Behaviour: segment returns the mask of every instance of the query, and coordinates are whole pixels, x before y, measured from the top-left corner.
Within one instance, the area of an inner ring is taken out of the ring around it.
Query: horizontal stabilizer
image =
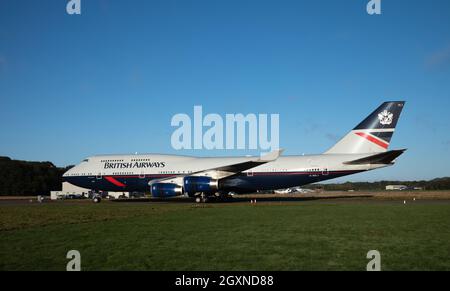
[[[398,150],[393,150],[382,153],[377,154],[363,158],[351,161],[345,162],[343,163],[349,165],[370,164],[390,164],[399,156],[404,152],[407,150],[405,149],[402,149]]]

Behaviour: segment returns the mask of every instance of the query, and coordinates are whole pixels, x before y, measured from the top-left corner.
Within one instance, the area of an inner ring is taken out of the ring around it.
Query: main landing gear
[[[203,193],[200,194],[195,197],[195,202],[198,203],[207,203],[208,201],[208,197]]]
[[[231,196],[228,193],[224,192],[218,192],[213,195],[208,195],[204,193],[199,193],[195,195],[195,202],[198,203],[206,203],[211,201],[220,202],[225,202],[229,201]]]

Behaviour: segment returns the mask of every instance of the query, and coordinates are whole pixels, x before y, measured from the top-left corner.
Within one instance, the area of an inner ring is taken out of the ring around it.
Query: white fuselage
[[[148,183],[155,179],[185,175],[219,167],[225,165],[231,165],[246,161],[249,157],[196,157],[172,155],[150,154],[143,154],[139,155],[103,155],[90,157],[64,174],[65,180],[76,185],[97,190],[112,191],[149,191]],[[236,192],[242,192],[258,190],[277,189],[298,186],[383,167],[387,165],[346,165],[345,162],[369,156],[372,154],[323,154],[319,155],[281,156],[277,160],[260,165],[245,171],[236,176],[224,179],[224,190],[232,190]]]

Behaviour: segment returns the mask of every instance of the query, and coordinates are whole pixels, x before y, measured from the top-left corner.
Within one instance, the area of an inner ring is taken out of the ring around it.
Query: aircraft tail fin
[[[387,151],[397,123],[405,103],[404,101],[393,101],[391,102],[385,102],[381,105],[351,131],[326,152],[324,154],[347,154],[370,153],[382,153]]]

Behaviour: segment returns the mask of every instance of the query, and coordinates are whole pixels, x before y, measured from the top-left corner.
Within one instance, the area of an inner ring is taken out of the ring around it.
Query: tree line
[[[71,166],[63,168],[56,167],[55,165],[50,162],[31,162],[27,161],[13,160],[8,157],[0,157],[0,196],[12,195],[15,196],[22,196],[49,195],[52,190],[61,190],[62,186],[62,176],[64,172],[68,170]]]
[[[357,191],[380,190],[385,190],[387,185],[403,185],[409,188],[420,188],[424,190],[450,190],[450,177],[443,177],[430,180],[408,181],[388,181],[366,182],[352,182],[325,184],[318,184],[310,185],[308,188],[314,189],[319,188],[330,191],[346,191],[353,190]]]

